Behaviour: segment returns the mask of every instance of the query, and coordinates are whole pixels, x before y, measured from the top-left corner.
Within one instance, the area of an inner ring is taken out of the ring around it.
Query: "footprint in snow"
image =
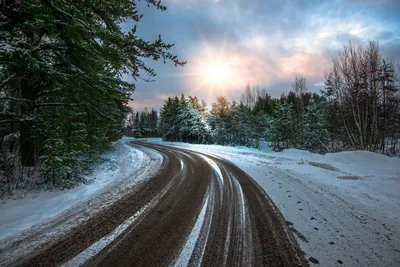
[[[316,258],[312,257],[311,256],[308,260],[313,263],[315,264],[319,264],[319,262]]]

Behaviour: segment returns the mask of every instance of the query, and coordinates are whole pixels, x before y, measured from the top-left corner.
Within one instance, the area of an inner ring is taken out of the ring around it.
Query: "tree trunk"
[[[32,128],[33,128],[33,120],[23,120],[20,124],[20,150],[21,160],[22,166],[35,166],[35,148]],[[26,81],[22,81],[21,86],[21,97],[29,101],[27,101],[21,105],[21,113],[23,118],[29,117],[33,116],[34,110],[35,93],[33,92],[33,88],[28,85]]]

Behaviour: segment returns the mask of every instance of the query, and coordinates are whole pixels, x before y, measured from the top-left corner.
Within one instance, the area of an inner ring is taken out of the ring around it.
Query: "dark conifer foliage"
[[[136,79],[145,73],[145,78],[155,76],[155,72],[144,64],[143,58],[158,60],[169,60],[178,65],[185,65],[168,51],[173,45],[164,43],[160,37],[151,43],[136,36],[136,24],[141,18],[135,0],[110,1],[20,0],[6,0],[0,2],[0,137],[3,141],[7,135],[15,135],[19,141],[17,157],[23,166],[40,166],[48,180],[55,185],[63,186],[69,183],[94,159],[96,154],[108,146],[111,140],[118,139],[122,135],[126,115],[129,111],[127,104],[135,88],[134,84],[122,80],[122,74],[130,74]],[[128,32],[121,31],[120,24],[129,20],[133,21],[133,28]],[[162,11],[166,9],[159,1],[146,0],[147,3]],[[4,167],[6,159],[1,159]]]
[[[159,136],[158,131],[158,113],[154,108],[150,111],[146,107],[143,112],[137,111],[138,112],[133,111],[129,113],[127,118],[126,133],[127,136],[131,136],[136,138],[157,137]]]

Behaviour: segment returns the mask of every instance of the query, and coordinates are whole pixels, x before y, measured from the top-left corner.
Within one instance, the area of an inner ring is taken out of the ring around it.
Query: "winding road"
[[[17,266],[307,266],[307,262],[304,258],[292,234],[287,228],[280,212],[271,200],[264,192],[247,174],[231,163],[219,158],[183,149],[151,144],[144,142],[134,142],[130,144],[147,153],[152,150],[161,154],[164,160],[161,167],[154,177],[133,188],[130,193],[122,197],[112,205],[87,221],[56,242],[17,262]]]

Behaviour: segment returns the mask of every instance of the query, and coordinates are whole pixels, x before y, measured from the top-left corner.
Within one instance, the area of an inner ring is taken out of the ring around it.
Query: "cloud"
[[[189,63],[183,68],[176,68],[171,64],[149,63],[157,72],[156,82],[150,84],[139,81],[134,96],[137,107],[147,106],[161,107],[164,96],[185,93],[195,94],[210,101],[220,93],[228,94],[228,98],[238,97],[247,83],[267,88],[277,96],[290,88],[295,75],[303,75],[307,79],[312,90],[317,90],[323,81],[325,70],[331,66],[331,59],[350,41],[355,44],[365,44],[372,40],[378,40],[385,56],[400,61],[400,24],[398,17],[400,10],[400,2],[385,0],[332,0],[328,1],[252,0],[163,0],[168,9],[165,13],[140,4],[139,9],[145,16],[138,26],[138,35],[150,41],[161,34],[167,42],[176,43],[171,51]],[[198,69],[198,64],[211,64],[213,60],[218,61],[222,60],[234,70],[235,76],[222,87],[212,90],[209,85],[200,86],[204,83],[202,75],[193,75]],[[133,26],[128,22],[125,27]]]

